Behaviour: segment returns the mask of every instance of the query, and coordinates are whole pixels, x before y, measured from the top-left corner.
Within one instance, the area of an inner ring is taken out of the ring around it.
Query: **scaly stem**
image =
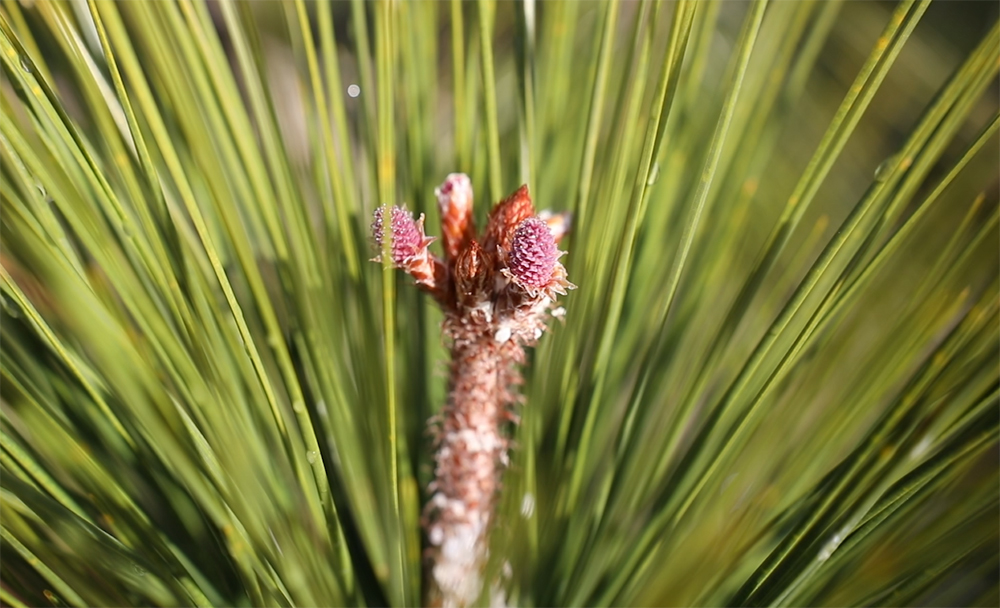
[[[502,467],[507,461],[507,442],[500,429],[514,398],[510,383],[519,381],[515,363],[523,357],[523,349],[513,341],[497,342],[491,323],[481,314],[475,317],[450,315],[445,324],[445,332],[453,339],[450,395],[439,427],[432,498],[428,506],[428,536],[432,547],[430,553],[432,582],[428,600],[447,606],[465,606],[475,602],[482,588],[482,571],[486,559],[487,533],[493,513]]]

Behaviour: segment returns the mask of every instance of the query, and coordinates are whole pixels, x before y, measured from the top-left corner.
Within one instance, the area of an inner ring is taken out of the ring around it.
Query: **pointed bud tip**
[[[522,186],[509,196],[496,204],[490,214],[486,230],[484,245],[489,249],[497,247],[503,250],[510,250],[514,233],[518,226],[525,220],[534,216],[535,212],[526,184]]]
[[[462,192],[463,193],[467,192],[471,193],[471,181],[467,175],[463,173],[453,173],[448,175],[443,183],[435,191],[436,196],[440,199],[447,197],[454,193]]]

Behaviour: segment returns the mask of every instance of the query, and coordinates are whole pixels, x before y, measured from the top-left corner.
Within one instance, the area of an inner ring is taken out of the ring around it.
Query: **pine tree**
[[[272,2],[4,0],[0,5],[2,117],[0,139],[0,603],[11,606],[480,605],[999,605],[1000,249],[1000,24],[995,2],[550,1]],[[474,503],[481,526],[449,563],[445,541]],[[456,447],[474,466],[449,469]]]

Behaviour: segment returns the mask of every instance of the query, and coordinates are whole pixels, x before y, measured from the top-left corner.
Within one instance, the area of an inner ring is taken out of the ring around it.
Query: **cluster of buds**
[[[557,244],[570,228],[567,214],[536,214],[526,185],[494,206],[482,236],[477,239],[472,210],[473,196],[470,180],[465,174],[451,174],[435,192],[441,214],[443,259],[427,250],[433,239],[425,236],[422,219],[399,207],[377,209],[372,229],[377,242],[383,247],[387,214],[392,239],[388,249],[393,266],[403,269],[440,304],[445,313],[443,332],[449,341],[452,357],[448,401],[432,426],[436,435],[435,478],[428,490],[431,496],[423,517],[428,540],[429,604],[464,607],[476,601],[482,589],[482,571],[487,555],[487,537],[503,467],[508,463],[507,440],[501,429],[506,421],[516,422],[517,385],[521,383],[519,367],[525,360],[524,348],[535,344],[545,329],[545,321],[556,298],[570,288]]]

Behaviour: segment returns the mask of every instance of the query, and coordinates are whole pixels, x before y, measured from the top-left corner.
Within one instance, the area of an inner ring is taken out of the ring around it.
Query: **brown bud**
[[[488,298],[487,288],[490,282],[490,266],[486,254],[478,243],[474,240],[469,242],[467,247],[458,254],[454,270],[454,277],[456,292],[459,302],[463,307],[470,308],[484,301]]]
[[[470,180],[467,175],[459,173],[448,174],[444,182],[435,191],[441,215],[442,233],[442,238],[446,255],[449,261],[455,260],[460,252],[475,235],[475,227],[472,213],[473,193]]]
[[[484,249],[489,252],[496,251],[497,247],[504,251],[509,250],[515,230],[522,221],[536,214],[526,185],[522,185],[518,190],[495,206],[489,217],[484,242]]]

